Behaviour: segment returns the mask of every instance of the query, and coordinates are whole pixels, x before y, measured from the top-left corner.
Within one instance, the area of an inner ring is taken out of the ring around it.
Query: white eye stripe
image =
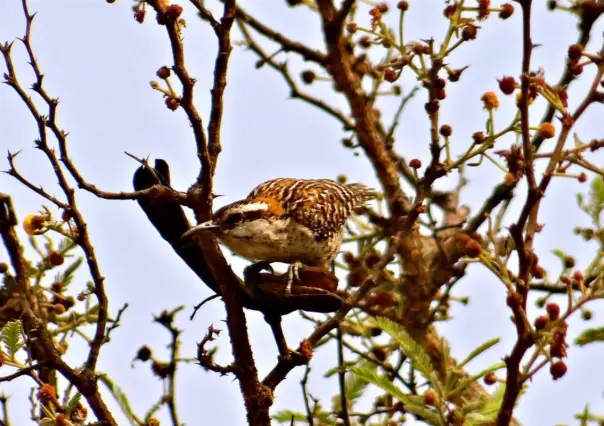
[[[231,213],[235,212],[239,213],[243,213],[255,211],[266,211],[269,209],[269,205],[267,203],[261,202],[253,202],[255,203],[242,204],[231,210]]]

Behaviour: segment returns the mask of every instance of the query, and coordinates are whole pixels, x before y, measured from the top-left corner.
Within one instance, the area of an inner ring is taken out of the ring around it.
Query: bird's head
[[[184,233],[182,237],[185,238],[191,235],[202,232],[212,232],[218,237],[234,237],[245,238],[248,229],[255,228],[262,222],[264,223],[283,214],[283,210],[279,204],[274,200],[270,199],[260,199],[252,200],[246,199],[229,204],[221,208],[214,213],[212,220],[198,224]]]

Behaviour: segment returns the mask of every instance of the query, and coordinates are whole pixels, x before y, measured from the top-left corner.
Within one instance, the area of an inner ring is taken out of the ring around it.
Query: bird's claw
[[[287,296],[291,295],[291,289],[294,282],[295,281],[299,283],[300,281],[299,272],[299,268],[303,265],[299,262],[295,262],[290,264],[288,268],[287,275],[287,283],[285,291],[285,295]]]

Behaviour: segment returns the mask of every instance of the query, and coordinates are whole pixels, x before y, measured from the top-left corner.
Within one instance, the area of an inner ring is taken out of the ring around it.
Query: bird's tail
[[[352,183],[345,186],[353,191],[357,198],[358,207],[362,206],[368,201],[375,198],[377,196],[377,192],[375,189],[367,187],[366,185],[359,183]]]

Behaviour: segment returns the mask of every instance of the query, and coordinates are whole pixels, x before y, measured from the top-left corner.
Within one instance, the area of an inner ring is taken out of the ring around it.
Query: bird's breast
[[[323,266],[329,263],[337,252],[341,243],[341,233],[335,234],[331,239],[317,240],[311,230],[290,219],[265,220],[261,219],[240,226],[219,236],[220,241],[236,254],[252,260],[262,260],[270,262],[283,262],[288,263],[301,262],[311,266]]]

